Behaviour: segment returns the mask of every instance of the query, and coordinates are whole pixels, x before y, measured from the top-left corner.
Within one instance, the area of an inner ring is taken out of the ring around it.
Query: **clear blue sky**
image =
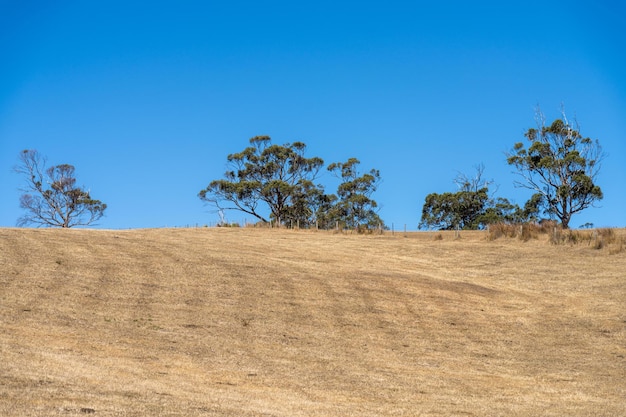
[[[570,117],[577,116],[583,134],[600,140],[607,155],[598,181],[606,196],[599,206],[575,216],[571,224],[626,227],[626,6],[620,1],[325,1],[66,1],[0,0],[0,226],[14,226],[20,214],[18,189],[24,181],[12,171],[21,149],[38,149],[53,164],[75,164],[78,180],[109,207],[98,228],[127,228],[213,224],[220,218],[196,196],[213,179],[223,178],[227,154],[242,151],[254,135],[270,135],[277,144],[303,140],[308,146],[308,155],[321,157],[328,163],[360,158],[362,171],[379,168],[383,181],[374,197],[382,207],[379,215],[390,225],[416,230],[426,194],[455,191],[453,180],[459,172],[471,174],[478,163],[485,165],[485,176],[500,185],[497,194],[523,205],[531,192],[512,186],[516,178],[504,155],[534,125],[534,110],[538,103],[550,121],[559,116],[562,103]],[[335,192],[332,177],[324,176],[328,192]],[[253,220],[229,212],[228,221]]]

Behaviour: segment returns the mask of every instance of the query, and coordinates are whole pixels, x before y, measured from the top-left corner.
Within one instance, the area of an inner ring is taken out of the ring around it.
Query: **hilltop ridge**
[[[64,416],[92,414],[98,416],[379,416],[418,415],[613,416],[626,414],[626,257],[584,246],[552,245],[543,240],[486,239],[484,233],[463,233],[460,241],[445,233],[440,241],[434,233],[359,236],[324,232],[243,228],[119,230],[0,229],[0,414],[8,416]]]

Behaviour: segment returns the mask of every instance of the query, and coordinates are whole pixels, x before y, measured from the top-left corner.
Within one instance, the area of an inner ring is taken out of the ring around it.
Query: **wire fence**
[[[242,223],[237,222],[227,223],[217,221],[213,222],[197,223],[193,223],[178,225],[166,225],[153,228],[158,229],[230,229],[246,228],[264,230],[304,231],[350,235],[378,235],[408,237],[424,237],[435,240],[448,239],[452,238],[459,239],[462,234],[470,234],[475,237],[477,233],[485,235],[486,231],[468,231],[448,230],[444,231],[434,230],[429,230],[409,229],[407,224],[403,224],[399,227],[392,223],[388,226],[381,224],[373,228],[364,229],[344,227],[337,221],[333,227],[321,227],[317,224],[309,225],[301,225],[297,222],[281,222],[271,221],[266,223],[260,222],[249,222],[244,220]]]

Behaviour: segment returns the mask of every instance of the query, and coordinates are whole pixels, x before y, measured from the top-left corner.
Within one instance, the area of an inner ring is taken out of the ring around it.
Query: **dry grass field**
[[[586,245],[552,245],[545,239],[487,239],[484,232],[454,234],[404,233],[365,236],[304,231],[220,228],[216,229],[171,229],[127,231],[0,229],[0,415],[9,416],[457,416],[626,416],[626,252]]]

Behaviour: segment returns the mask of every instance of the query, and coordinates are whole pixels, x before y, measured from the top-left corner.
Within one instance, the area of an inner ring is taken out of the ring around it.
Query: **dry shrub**
[[[603,239],[595,239],[593,246],[593,248],[599,250],[604,248],[605,244],[605,243]]]
[[[608,228],[601,228],[596,230],[596,231],[598,238],[605,240],[608,244],[615,243],[617,240],[617,236],[614,229]]]
[[[537,239],[540,232],[540,226],[533,223],[520,224],[500,223],[489,225],[489,234],[488,236],[489,240],[494,240],[503,237],[514,238],[516,237],[524,241],[528,241],[531,239]]]
[[[236,222],[231,222],[233,223],[223,223],[217,224],[217,227],[233,227],[237,228],[240,227],[240,224]]]
[[[578,230],[572,232],[576,234],[578,240],[573,243],[585,243],[588,245],[590,245],[594,239],[595,231],[589,230]]]
[[[586,239],[587,241],[585,234],[580,231],[576,230],[569,230],[567,234],[568,243],[573,244],[577,244],[584,243]]]
[[[563,229],[560,225],[556,225],[549,229],[542,227],[542,230],[546,230],[549,235],[549,239],[550,243],[557,245],[568,244],[579,244],[589,240],[589,232],[584,232],[576,230],[567,229]]]
[[[495,240],[502,237],[511,237],[510,232],[510,225],[503,223],[496,223],[494,224],[490,224],[488,228],[488,240]]]
[[[517,233],[519,229],[519,226],[513,224],[505,223],[490,224],[488,229],[489,235],[489,239],[494,240],[503,237],[513,238],[517,236]]]
[[[551,220],[543,220],[538,223],[540,233],[545,234],[551,233],[553,232],[555,228],[560,228],[560,226],[557,221]]]
[[[559,228],[554,228],[552,232],[548,232],[550,237],[549,242],[556,245],[558,244],[562,244],[564,241],[563,234],[563,230]]]
[[[619,241],[614,230],[609,228],[603,228],[605,229],[589,230],[567,230],[563,235],[560,243],[581,244],[586,243],[587,245],[599,250],[604,248]]]
[[[610,254],[617,254],[622,252],[626,250],[626,241],[624,237],[618,236],[614,229],[608,228],[597,229],[594,233],[594,249],[602,249],[608,246]]]
[[[563,244],[578,245],[585,244],[597,250],[608,249],[610,254],[615,254],[620,253],[626,250],[626,242],[625,238],[618,236],[615,229],[605,228],[594,230],[564,230],[559,227],[555,228],[550,236],[550,242],[554,244]]]
[[[624,238],[622,238],[618,240],[618,242],[614,245],[612,245],[609,251],[609,254],[614,255],[625,251],[626,249],[626,242]]]
[[[529,223],[525,224],[522,224],[520,227],[521,232],[520,239],[524,241],[528,241],[531,239],[538,239],[540,232],[540,226],[534,223]]]
[[[550,241],[553,244],[579,244],[590,241],[590,236],[588,232],[579,231],[577,230],[565,230],[560,227],[556,227],[551,234]]]
[[[498,223],[489,225],[487,240],[495,240],[501,238],[517,238],[525,242],[533,239],[537,239],[542,235],[547,235],[550,243],[556,245],[579,245],[584,244],[598,250],[608,248],[611,254],[620,253],[626,251],[626,237],[619,236],[615,229],[609,228],[604,228],[593,230],[574,230],[564,229],[555,221],[550,220],[537,223],[528,223],[520,224]]]

